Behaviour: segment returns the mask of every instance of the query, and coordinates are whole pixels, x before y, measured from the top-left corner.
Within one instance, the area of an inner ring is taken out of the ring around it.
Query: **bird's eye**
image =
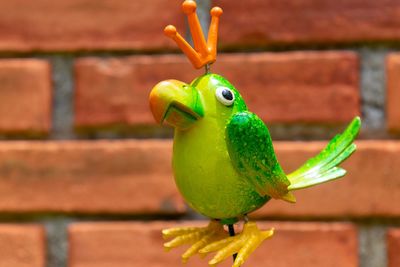
[[[233,103],[235,99],[234,93],[229,89],[225,87],[218,87],[216,91],[216,97],[220,103],[221,102],[223,105],[227,106],[231,106]]]

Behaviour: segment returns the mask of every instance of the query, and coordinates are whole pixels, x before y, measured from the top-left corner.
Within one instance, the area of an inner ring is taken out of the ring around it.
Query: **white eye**
[[[235,99],[234,93],[229,89],[225,87],[218,87],[216,91],[216,97],[218,100],[220,102],[226,106],[231,106],[233,103]]]

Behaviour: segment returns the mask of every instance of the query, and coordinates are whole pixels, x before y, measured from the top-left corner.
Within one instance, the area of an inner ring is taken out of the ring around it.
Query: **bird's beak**
[[[159,83],[152,89],[149,100],[151,110],[156,121],[160,124],[164,122],[174,127],[184,130],[190,128],[195,121],[201,118],[204,114],[201,100],[197,89],[192,86],[177,80],[167,80]]]

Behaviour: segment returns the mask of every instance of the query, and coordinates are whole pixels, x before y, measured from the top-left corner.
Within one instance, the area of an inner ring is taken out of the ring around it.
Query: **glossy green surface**
[[[197,120],[189,130],[175,129],[173,159],[173,167],[177,186],[185,199],[193,209],[206,216],[217,219],[236,217],[252,211],[263,205],[270,198],[266,196],[260,196],[252,184],[239,174],[232,164],[225,139],[225,129],[233,114],[248,110],[241,96],[232,85],[220,76],[213,74],[209,74],[200,77],[191,84],[198,90],[203,106],[204,114],[203,118]],[[215,90],[221,86],[228,87],[235,93],[234,105],[228,107],[220,103],[215,96]]]
[[[361,121],[359,117],[353,118],[353,120],[342,134],[336,135],[322,151],[316,156],[310,159],[297,170],[287,176],[291,183],[288,190],[295,190],[305,188],[342,177],[346,174],[345,170],[337,166],[349,157],[356,150],[356,146],[353,142],[358,135],[361,125]]]
[[[307,161],[304,165],[294,172],[286,176],[277,161],[268,129],[264,123],[254,114],[248,111],[244,101],[237,90],[224,78],[215,74],[206,74],[193,81],[190,85],[174,80],[170,80],[159,83],[152,91],[150,99],[152,110],[157,121],[167,123],[175,127],[173,159],[173,166],[176,184],[183,197],[192,208],[205,216],[216,219],[221,219],[225,222],[246,214],[262,206],[272,197],[294,202],[295,198],[290,191],[299,189],[335,179],[344,175],[345,171],[337,166],[354,152],[355,148],[353,142],[358,133],[361,124],[359,117],[355,118],[343,134],[337,135],[319,155]],[[234,101],[226,103],[221,98],[220,91],[224,88],[229,88],[234,95]]]
[[[237,113],[231,118],[227,126],[226,133],[226,138],[227,146],[232,163],[241,176],[251,183],[260,195],[267,195],[276,198],[280,198],[288,193],[288,187],[290,183],[283,171],[276,158],[272,142],[269,131],[261,119],[251,112],[246,111]]]

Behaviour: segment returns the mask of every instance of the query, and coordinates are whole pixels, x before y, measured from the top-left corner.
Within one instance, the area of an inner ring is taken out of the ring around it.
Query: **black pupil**
[[[222,92],[222,96],[227,100],[233,100],[233,95],[231,91],[226,89],[225,88]]]

